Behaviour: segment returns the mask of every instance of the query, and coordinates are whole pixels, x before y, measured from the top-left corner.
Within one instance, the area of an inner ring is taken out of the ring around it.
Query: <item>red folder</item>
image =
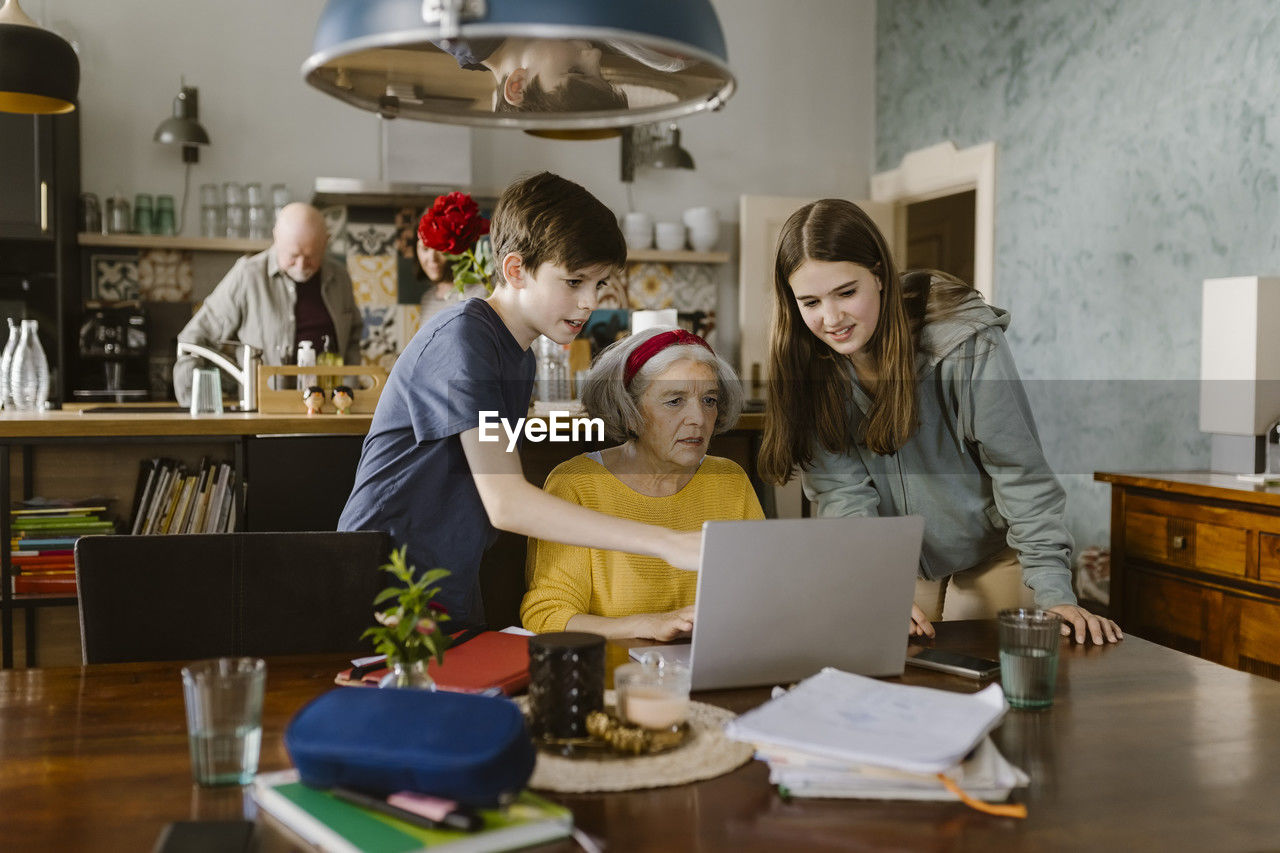
[[[437,664],[434,660],[429,663],[428,672],[439,689],[460,692],[480,692],[495,687],[499,688],[507,695],[513,695],[523,690],[529,683],[528,636],[492,631],[485,631],[459,645],[446,650],[443,665]],[[335,679],[336,684],[348,686],[376,686],[388,670],[383,667],[372,671],[366,671],[361,678],[351,679],[351,669],[343,670]]]

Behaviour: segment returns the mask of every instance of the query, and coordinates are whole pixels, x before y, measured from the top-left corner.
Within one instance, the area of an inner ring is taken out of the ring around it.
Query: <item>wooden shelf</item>
[[[262,251],[271,245],[270,239],[237,239],[170,236],[135,234],[119,234],[105,235],[93,233],[81,233],[76,236],[80,246],[128,248],[234,252],[238,253]]]
[[[235,252],[257,252],[268,248],[272,242],[267,239],[236,239],[127,234],[104,235],[93,233],[80,233],[77,238],[80,246],[101,247]],[[730,262],[730,254],[726,252],[700,252],[687,250],[665,251],[654,249],[638,249],[628,252],[628,263],[670,263],[721,264]]]
[[[720,264],[729,262],[731,256],[726,252],[702,252],[686,250],[670,251],[665,251],[654,249],[636,249],[628,251],[628,263],[646,262],[655,263],[689,263]]]

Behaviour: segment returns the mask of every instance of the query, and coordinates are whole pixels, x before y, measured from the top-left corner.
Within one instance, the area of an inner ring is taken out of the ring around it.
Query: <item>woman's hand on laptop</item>
[[[694,606],[691,605],[676,611],[638,614],[628,618],[635,620],[634,637],[642,639],[651,639],[661,642],[667,642],[689,634],[693,630],[694,618]]]
[[[926,636],[931,638],[935,636],[935,630],[921,608],[917,605],[913,603],[909,625],[909,636]]]
[[[642,613],[616,617],[606,617],[582,613],[572,615],[566,625],[566,630],[593,632],[612,639],[644,639],[666,642],[688,635],[692,631],[694,620],[694,605],[673,611]]]

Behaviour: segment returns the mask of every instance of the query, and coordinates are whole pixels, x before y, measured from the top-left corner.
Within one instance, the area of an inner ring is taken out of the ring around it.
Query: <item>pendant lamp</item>
[[[5,0],[0,9],[0,112],[28,114],[53,114],[71,112],[76,108],[79,74],[79,62],[74,50],[68,42],[55,34],[40,27],[24,13],[17,0]]]
[[[518,128],[550,137],[583,137],[585,132],[657,121],[721,108],[737,85],[728,66],[724,36],[710,0],[328,0],[318,20],[312,54],[301,68],[307,83],[350,104],[382,115],[477,126]]]

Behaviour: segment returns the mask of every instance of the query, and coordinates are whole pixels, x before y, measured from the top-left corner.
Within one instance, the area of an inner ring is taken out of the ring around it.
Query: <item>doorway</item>
[[[906,154],[897,168],[873,176],[871,181],[872,199],[895,206],[896,240],[892,240],[893,253],[907,266],[936,266],[967,281],[990,302],[994,296],[994,239],[995,143],[987,142],[958,151],[950,141]],[[961,244],[969,245],[971,254],[965,259]],[[949,218],[955,222],[942,225]]]
[[[938,198],[906,205],[906,229],[903,268],[939,270],[950,274],[967,283],[974,281],[974,250],[976,191],[970,190]]]

